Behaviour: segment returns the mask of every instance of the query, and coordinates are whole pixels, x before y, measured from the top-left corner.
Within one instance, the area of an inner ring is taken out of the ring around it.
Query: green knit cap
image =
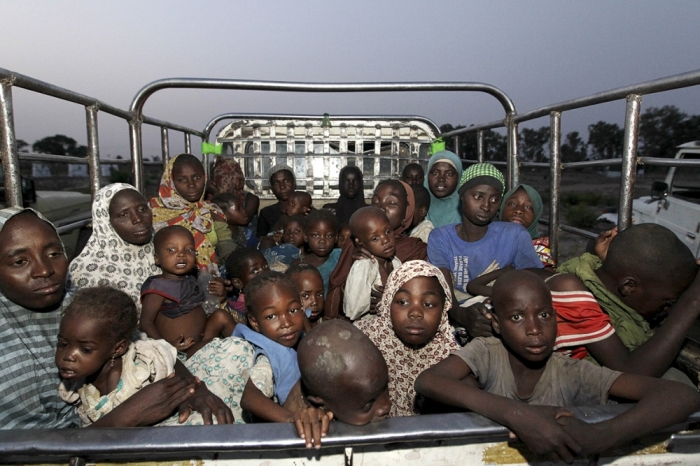
[[[459,195],[462,196],[464,192],[474,186],[485,184],[493,187],[503,194],[505,186],[505,180],[503,174],[493,165],[489,163],[478,163],[471,166],[463,172],[459,186]]]

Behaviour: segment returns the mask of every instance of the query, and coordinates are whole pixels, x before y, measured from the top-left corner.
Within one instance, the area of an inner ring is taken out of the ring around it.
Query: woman
[[[93,233],[82,253],[71,262],[69,269],[69,283],[72,288],[83,288],[107,285],[127,293],[134,301],[140,314],[140,293],[143,282],[150,276],[160,274],[160,269],[154,262],[152,215],[146,200],[133,186],[121,183],[115,183],[102,188],[96,193],[92,208]]]
[[[461,223],[461,216],[459,208],[460,198],[457,187],[463,172],[462,163],[457,155],[449,151],[439,151],[432,155],[429,161],[424,184],[430,194],[430,207],[426,218],[433,223],[435,228],[451,224]]]

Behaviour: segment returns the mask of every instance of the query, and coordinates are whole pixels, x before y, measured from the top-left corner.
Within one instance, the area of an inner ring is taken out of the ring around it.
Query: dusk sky
[[[155,2],[135,1],[0,1],[0,67],[82,93],[127,110],[136,92],[147,83],[165,77],[198,77],[311,82],[472,81],[494,84],[508,94],[521,113],[554,103],[629,84],[700,69],[700,1],[655,1],[429,1],[264,1]],[[324,114],[419,114],[439,123],[474,124],[503,118],[499,103],[489,96],[448,93],[398,94],[292,94],[214,90],[167,90],[159,92],[147,102],[144,114],[200,129],[214,116],[227,112]],[[85,145],[84,108],[15,89],[13,93],[17,137],[31,143],[45,136],[64,133]],[[587,110],[563,114],[563,131],[582,130],[600,119],[622,124],[626,104],[622,101]],[[114,117],[100,113],[100,155],[128,155],[128,126]],[[700,114],[700,88],[644,97],[643,108],[673,104],[688,114]],[[158,130],[145,130],[144,155],[160,154]],[[171,153],[182,151],[182,136],[171,132]],[[549,124],[546,117],[530,125],[536,127]]]

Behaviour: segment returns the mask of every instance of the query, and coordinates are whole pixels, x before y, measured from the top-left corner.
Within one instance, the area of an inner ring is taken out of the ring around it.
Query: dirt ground
[[[590,169],[581,170],[565,170],[562,174],[562,194],[570,192],[577,192],[581,193],[590,192],[613,196],[619,201],[620,176]],[[532,186],[542,195],[545,206],[542,218],[549,218],[549,188],[550,178],[548,169],[522,169],[521,174],[521,182]],[[580,236],[562,231],[560,235],[560,252],[559,263],[583,253],[588,240]],[[652,182],[665,180],[666,171],[662,170],[645,174],[641,172],[637,175],[634,198],[649,195]],[[599,220],[590,230],[596,233],[612,228],[614,224]],[[562,205],[561,214],[561,222],[566,224],[566,207]],[[591,206],[598,214],[602,214],[605,208],[604,206]],[[543,234],[547,234],[547,226],[540,224],[540,230]]]

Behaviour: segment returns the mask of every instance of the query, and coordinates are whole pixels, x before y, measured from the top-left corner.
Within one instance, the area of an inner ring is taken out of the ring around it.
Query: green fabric
[[[201,148],[202,154],[212,154],[221,155],[222,153],[222,149],[223,145],[214,143],[214,144],[209,143],[202,141]]]
[[[533,210],[535,215],[533,223],[527,228],[527,230],[533,240],[534,239],[539,238],[538,223],[540,217],[543,211],[543,202],[538,192],[531,186],[523,184],[519,184],[510,190],[503,196],[498,218],[503,221],[503,212],[506,202],[519,188],[523,188],[527,194],[533,206]]]
[[[434,154],[446,150],[446,144],[442,138],[436,138],[431,144],[431,152],[429,153]]]
[[[625,346],[631,351],[643,344],[654,334],[645,319],[634,310],[622,303],[620,299],[606,288],[595,272],[602,264],[599,258],[592,254],[586,253],[581,256],[570,260],[559,266],[557,271],[561,273],[572,273],[582,280],[591,293],[595,296],[602,309],[610,316],[614,329]]]

